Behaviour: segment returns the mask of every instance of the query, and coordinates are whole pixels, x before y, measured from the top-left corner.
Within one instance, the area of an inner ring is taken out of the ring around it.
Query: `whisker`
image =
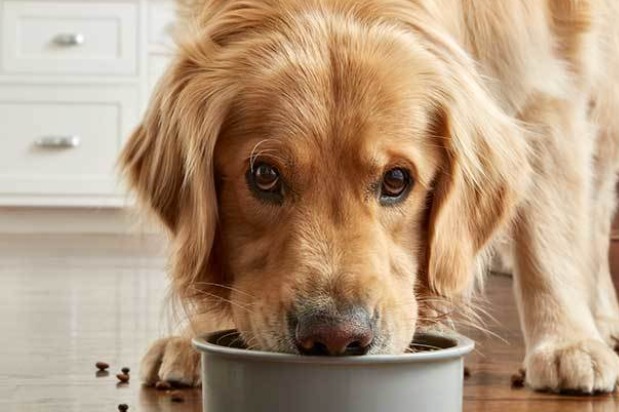
[[[251,310],[250,307],[245,306],[237,302],[222,297],[213,293],[198,289],[195,289],[195,291],[199,295],[205,295],[209,297],[210,298],[218,299],[219,300],[230,304],[246,311],[249,313],[255,313],[255,311]]]
[[[218,338],[215,343],[219,345],[223,344],[222,343],[222,340],[226,339],[228,337],[233,336],[237,333],[235,332],[230,332],[218,337]],[[225,346],[231,346],[231,344],[227,345]]]
[[[240,289],[236,288],[226,285],[210,282],[194,282],[194,285],[212,286],[221,288],[240,293],[249,297],[255,297],[255,296],[251,294]]]

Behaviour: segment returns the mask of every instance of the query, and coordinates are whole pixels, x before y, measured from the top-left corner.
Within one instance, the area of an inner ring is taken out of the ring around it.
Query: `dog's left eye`
[[[255,195],[263,200],[281,204],[282,198],[282,184],[280,174],[277,168],[266,163],[257,163],[247,171],[247,178],[248,184]]]
[[[266,164],[259,164],[254,168],[253,173],[254,181],[258,189],[265,192],[269,191],[273,191],[278,185],[279,181],[279,173],[276,168]]]
[[[411,181],[408,171],[402,168],[394,168],[387,171],[383,176],[380,198],[383,204],[392,204],[402,200],[408,191]]]

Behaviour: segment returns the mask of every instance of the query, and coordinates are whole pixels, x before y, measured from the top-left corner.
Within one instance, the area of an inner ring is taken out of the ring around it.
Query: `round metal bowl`
[[[419,351],[397,355],[373,355],[342,357],[314,357],[243,349],[238,333],[232,329],[213,333],[193,340],[194,347],[201,352],[204,412],[213,412],[418,412],[453,412],[462,410],[463,374],[463,356],[471,352],[474,346],[473,341],[463,336],[454,334],[417,334],[410,348],[426,348]]]

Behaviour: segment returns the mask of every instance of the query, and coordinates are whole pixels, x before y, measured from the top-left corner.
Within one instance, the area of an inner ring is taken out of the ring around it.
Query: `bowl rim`
[[[435,336],[440,338],[452,340],[455,344],[454,346],[434,351],[427,351],[394,355],[390,354],[382,354],[358,356],[327,357],[321,356],[304,356],[295,354],[233,348],[219,345],[208,342],[209,337],[220,334],[236,332],[235,328],[212,332],[191,340],[195,349],[205,354],[227,357],[242,361],[266,361],[280,363],[295,363],[319,365],[368,365],[413,363],[443,361],[462,357],[472,351],[475,345],[474,341],[467,337],[454,332],[438,332],[434,331],[419,333],[425,336]]]

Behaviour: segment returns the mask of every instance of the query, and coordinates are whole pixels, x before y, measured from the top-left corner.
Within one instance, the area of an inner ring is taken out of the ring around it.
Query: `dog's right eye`
[[[279,174],[277,169],[266,164],[261,164],[254,168],[253,174],[254,178],[257,188],[263,191],[271,191],[278,185],[279,179]]]
[[[256,195],[265,200],[281,202],[282,192],[282,188],[280,174],[277,168],[265,163],[256,163],[248,172],[248,182],[251,188]]]
[[[411,184],[411,180],[409,172],[402,168],[397,167],[389,170],[384,174],[381,187],[380,200],[383,205],[392,205],[400,202],[405,199]]]

